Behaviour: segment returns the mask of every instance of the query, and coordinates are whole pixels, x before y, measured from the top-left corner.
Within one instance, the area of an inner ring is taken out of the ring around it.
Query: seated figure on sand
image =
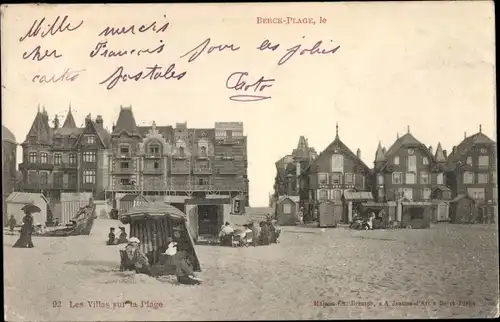
[[[119,237],[117,241],[118,244],[124,244],[128,243],[127,234],[125,230],[125,227],[119,227],[120,231],[120,233]]]
[[[231,245],[233,233],[234,233],[234,230],[231,226],[229,222],[226,222],[221,228],[221,230],[219,236],[220,239],[220,243],[224,245],[226,244]]]
[[[131,237],[127,245],[124,250],[120,250],[121,260],[121,270],[134,270],[138,273],[146,274],[151,275],[151,269],[149,261],[147,257],[140,248],[140,240],[135,237]]]
[[[108,235],[108,239],[106,244],[109,245],[115,245],[116,243],[116,239],[115,232],[114,234],[115,229],[114,227],[110,227],[110,231]]]

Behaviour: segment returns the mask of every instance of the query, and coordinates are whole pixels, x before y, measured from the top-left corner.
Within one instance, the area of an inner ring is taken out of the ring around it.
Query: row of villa
[[[276,162],[276,173],[274,191],[271,202],[280,216],[282,224],[293,224],[297,218],[296,214],[301,208],[304,213],[319,213],[320,221],[326,222],[325,226],[332,225],[337,222],[350,222],[354,212],[372,211],[376,213],[383,209],[388,216],[387,220],[415,226],[423,218],[430,218],[426,222],[450,221],[455,222],[470,222],[470,217],[478,218],[495,217],[497,213],[496,143],[485,135],[479,126],[479,132],[470,136],[464,135],[463,141],[453,148],[450,154],[438,143],[435,150],[430,146],[426,146],[413,136],[408,126],[408,132],[399,138],[387,149],[379,142],[372,166],[365,164],[361,159],[361,153],[359,149],[354,153],[340,139],[337,128],[335,139],[319,154],[308,144],[308,140],[301,135],[297,148]]]

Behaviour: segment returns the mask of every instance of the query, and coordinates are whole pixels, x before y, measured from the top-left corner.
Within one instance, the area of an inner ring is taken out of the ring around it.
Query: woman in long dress
[[[34,246],[32,241],[33,225],[33,217],[31,213],[27,210],[25,210],[25,215],[23,218],[23,226],[21,227],[20,234],[21,234],[19,238],[13,246],[13,247],[18,248],[33,248]]]

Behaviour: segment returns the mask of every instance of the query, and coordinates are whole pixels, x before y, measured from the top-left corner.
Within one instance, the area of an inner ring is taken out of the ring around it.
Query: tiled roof
[[[456,148],[455,152],[450,155],[448,159],[449,165],[453,165],[463,157],[463,155],[467,153],[474,145],[479,144],[495,144],[495,142],[481,132],[475,134],[465,138]]]
[[[68,113],[65,120],[63,125],[62,128],[68,129],[72,129],[77,128],[76,123],[73,116],[71,109],[71,107],[70,105],[68,112]]]
[[[137,125],[131,107],[121,107],[117,122],[112,134],[118,134],[122,132],[123,131],[133,134],[138,133]]]

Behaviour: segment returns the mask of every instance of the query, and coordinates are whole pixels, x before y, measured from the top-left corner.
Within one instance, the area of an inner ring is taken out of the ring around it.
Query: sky
[[[336,122],[341,140],[354,152],[360,147],[363,161],[371,167],[379,141],[387,148],[409,128],[412,134],[425,145],[436,147],[439,141],[448,152],[467,135],[477,133],[481,123],[483,133],[495,140],[496,122],[494,27],[493,2],[477,2],[332,3],[264,4],[54,5],[10,5],[2,8],[2,121],[15,135],[19,142],[23,141],[34,119],[38,105],[45,106],[51,120],[56,114],[64,118],[70,104],[78,125],[83,124],[86,114],[103,116],[105,126],[110,128],[117,118],[121,106],[131,106],[138,124],[174,125],[186,121],[189,127],[209,128],[217,121],[244,122],[244,131],[248,138],[248,172],[250,183],[250,205],[266,206],[274,182],[276,161],[294,150],[302,134],[319,153],[334,139]],[[125,73],[136,74],[156,64],[165,68],[175,63],[176,74],[187,72],[181,80],[166,79],[119,82],[111,91],[101,84],[122,65]],[[272,97],[265,100],[249,102],[232,101],[228,97],[245,92],[226,88],[226,81],[232,72],[248,72],[244,79],[251,85],[260,78],[274,79],[271,86],[255,94],[251,89],[245,93]],[[27,33],[34,21],[46,17],[41,32],[58,16],[68,15],[71,29],[83,22],[79,28],[42,37],[38,35],[18,41]],[[109,49],[123,50],[157,48],[162,40],[165,46],[160,53],[144,54],[109,58],[89,56],[98,43],[106,41]],[[308,49],[321,40],[320,48],[326,50],[340,46],[333,54],[295,54],[285,64],[277,65],[280,58],[294,45]],[[232,45],[241,49],[205,52],[192,62],[182,56],[208,38],[212,45]],[[66,69],[83,70],[75,80],[41,84],[32,81],[36,75],[62,75]],[[257,24],[258,17],[263,18],[311,18],[316,24]],[[40,62],[22,58],[39,45],[45,51],[56,50],[60,58],[47,57]],[[136,24],[136,33],[113,36],[98,36],[106,26],[125,27]],[[138,32],[139,25],[150,25],[155,20],[157,26],[170,22],[165,32]],[[256,49],[266,39],[280,46],[274,51]],[[17,158],[21,161],[21,147]]]

